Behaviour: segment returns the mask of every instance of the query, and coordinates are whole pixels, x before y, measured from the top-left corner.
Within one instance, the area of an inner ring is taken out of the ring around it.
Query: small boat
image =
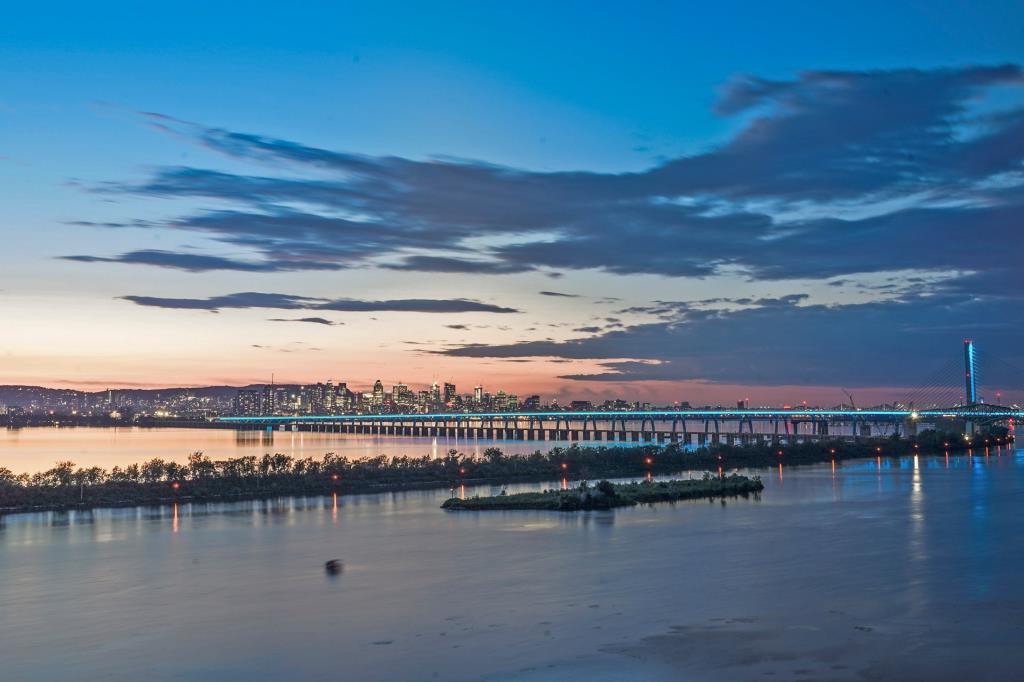
[[[337,559],[333,559],[329,560],[325,563],[325,570],[328,575],[336,575],[340,574],[343,570],[343,563]]]

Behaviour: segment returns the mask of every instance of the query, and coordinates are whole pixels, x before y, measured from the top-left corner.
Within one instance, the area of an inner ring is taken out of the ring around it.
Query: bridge
[[[949,407],[914,408],[912,402],[897,409],[858,409],[853,406],[834,409],[785,408],[776,409],[717,408],[632,411],[576,411],[403,414],[248,416],[220,417],[217,421],[241,429],[254,428],[393,436],[542,441],[583,441],[609,443],[679,443],[685,445],[703,445],[709,443],[792,442],[831,438],[853,438],[896,435],[913,436],[921,427],[973,435],[979,428],[992,424],[1012,424],[1024,418],[1024,410],[979,402],[977,390],[977,363],[974,342],[964,341],[964,397],[962,404]]]

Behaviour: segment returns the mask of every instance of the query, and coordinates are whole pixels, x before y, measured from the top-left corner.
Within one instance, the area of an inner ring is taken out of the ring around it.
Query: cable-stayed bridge
[[[604,411],[584,411],[331,415],[278,415],[219,417],[218,422],[243,429],[251,428],[417,437],[479,438],[505,440],[669,443],[701,445],[708,443],[789,442],[828,438],[853,438],[915,434],[919,429],[929,428],[971,436],[980,429],[993,424],[1013,425],[1024,418],[1024,408],[984,402],[979,395],[979,356],[972,341],[965,341],[963,360],[954,362],[954,368],[944,367],[905,399],[889,407],[858,409],[852,404],[830,409],[800,407],[786,408],[715,408],[610,412]]]

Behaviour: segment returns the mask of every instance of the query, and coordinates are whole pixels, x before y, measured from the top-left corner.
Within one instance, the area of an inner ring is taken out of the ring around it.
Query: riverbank
[[[673,445],[569,447],[523,455],[507,455],[497,448],[487,448],[480,457],[452,451],[443,457],[349,459],[328,453],[322,458],[296,458],[281,454],[212,460],[201,453],[194,453],[185,465],[158,459],[108,470],[97,467],[78,468],[71,462],[61,462],[51,469],[34,475],[19,474],[0,467],[0,513],[200,502],[232,501],[290,496],[372,493],[481,484],[641,477],[649,474],[663,476],[688,471],[709,471],[720,475],[728,471],[882,457],[966,452],[1013,445],[1013,437],[1002,430],[971,438],[927,431],[912,439],[877,439],[821,441],[778,446],[763,444],[740,446],[715,445],[692,451]]]
[[[604,479],[591,488],[585,481],[577,488],[561,490],[547,490],[537,493],[503,494],[496,496],[461,498],[453,497],[443,503],[440,508],[453,511],[524,510],[572,511],[604,510],[660,502],[669,502],[690,499],[711,499],[744,496],[760,492],[764,487],[758,477],[750,478],[735,474],[725,477],[706,475],[703,479],[695,480],[645,481],[637,483],[614,484]]]

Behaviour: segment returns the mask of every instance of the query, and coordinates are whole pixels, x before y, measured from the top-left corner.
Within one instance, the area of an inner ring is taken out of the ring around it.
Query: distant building
[[[532,395],[526,398],[525,398],[522,404],[522,409],[525,411],[537,411],[541,409],[540,395]]]
[[[409,387],[405,384],[400,382],[393,385],[391,394],[392,402],[396,405],[403,406],[407,405],[411,402],[409,398],[410,394]]]
[[[234,402],[234,411],[237,416],[262,416],[262,391],[256,390],[239,390]]]
[[[347,388],[346,382],[341,382],[335,387],[334,408],[334,412],[340,414],[346,414],[353,410],[355,399],[355,394]]]
[[[572,411],[590,411],[594,408],[590,400],[575,400],[570,402],[569,409]]]
[[[455,384],[445,382],[443,388],[443,401],[445,404],[449,404],[453,402],[455,398],[457,393]]]
[[[263,411],[263,414],[270,415],[275,414],[277,403],[277,397],[275,388],[273,384],[264,386],[261,404],[260,406]]]

